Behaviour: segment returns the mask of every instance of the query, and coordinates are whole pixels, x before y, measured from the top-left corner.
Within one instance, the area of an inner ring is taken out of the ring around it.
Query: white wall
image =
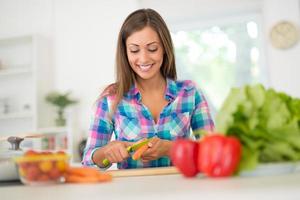
[[[181,0],[177,1],[171,0],[140,0],[140,6],[145,7],[153,8],[160,12],[168,23],[169,26],[173,24],[183,23],[196,20],[200,21],[204,20],[210,20],[224,16],[234,16],[238,14],[242,14],[256,10],[260,9],[262,0]]]
[[[52,0],[25,0],[27,1],[21,0],[0,0],[0,37],[8,37],[12,35],[16,35],[36,33],[51,38],[52,36],[53,17],[52,12]]]
[[[290,21],[297,25],[299,30],[300,24],[300,0],[288,0],[284,1],[280,0],[265,0],[263,5],[264,23],[266,41],[267,65],[269,69],[270,83],[276,89],[284,91],[290,94],[295,96],[300,97],[300,57],[300,41],[297,45],[290,49],[284,50],[280,50],[273,47],[268,39],[269,33],[271,28],[275,23],[279,21],[286,20]]]

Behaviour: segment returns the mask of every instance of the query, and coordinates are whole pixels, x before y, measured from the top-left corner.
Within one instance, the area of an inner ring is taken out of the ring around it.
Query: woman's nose
[[[148,52],[144,50],[142,50],[139,58],[141,63],[142,61],[144,63],[148,61],[149,57]]]

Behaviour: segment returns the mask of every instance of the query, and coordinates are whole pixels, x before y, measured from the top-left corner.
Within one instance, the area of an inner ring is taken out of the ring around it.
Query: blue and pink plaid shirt
[[[95,114],[91,124],[89,137],[86,146],[82,163],[85,165],[96,165],[92,160],[92,155],[95,150],[107,144],[110,140],[114,132],[116,140],[135,142],[144,138],[151,138],[155,136],[165,140],[174,140],[177,138],[189,138],[192,131],[204,129],[210,131],[214,130],[214,124],[209,112],[208,104],[201,91],[197,89],[195,84],[191,80],[179,81],[174,81],[167,78],[167,86],[165,94],[165,98],[169,103],[162,111],[156,124],[148,108],[142,104],[141,95],[135,85],[132,86],[128,93],[124,95],[111,119],[110,114],[110,107],[114,98],[113,96],[105,95],[98,100]],[[119,169],[130,168],[155,167],[170,166],[171,164],[169,157],[164,157],[148,162],[135,161],[130,157],[125,161],[117,164]]]

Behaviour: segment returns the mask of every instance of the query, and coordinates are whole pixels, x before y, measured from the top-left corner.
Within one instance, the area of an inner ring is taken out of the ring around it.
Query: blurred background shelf
[[[44,100],[47,93],[53,89],[53,77],[51,60],[50,45],[46,39],[38,35],[29,34],[27,35],[21,35],[3,38],[0,38],[0,111],[0,133],[4,132],[7,134],[15,134],[21,132],[35,132],[38,128],[49,127],[53,126],[54,111]]]
[[[22,137],[28,133],[33,133],[40,134],[42,137],[30,138],[25,138],[21,145],[24,150],[32,148],[38,150],[63,150],[72,153],[72,143],[70,138],[72,131],[68,126],[64,127],[55,127],[54,121],[55,117],[55,109],[45,101],[45,96],[54,89],[53,78],[53,61],[51,49],[51,42],[41,35],[29,34],[27,35],[22,35],[0,38],[0,137],[18,136]],[[1,150],[9,148],[9,143],[4,140],[0,145]]]
[[[3,77],[15,75],[29,74],[33,71],[28,67],[30,65],[24,65],[26,66],[16,67],[11,67],[11,69],[10,69],[6,67],[7,68],[0,69],[0,77]]]
[[[8,120],[12,119],[11,120],[23,118],[30,118],[34,117],[34,114],[31,112],[14,112],[16,113],[0,114],[0,120]]]
[[[65,125],[64,127],[53,127],[41,128],[36,131],[39,133],[52,135],[50,134],[57,134],[64,133],[68,131],[68,129]]]

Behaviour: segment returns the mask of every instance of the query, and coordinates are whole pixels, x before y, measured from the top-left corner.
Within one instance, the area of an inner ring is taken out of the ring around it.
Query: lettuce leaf
[[[243,150],[242,159],[240,165],[240,170],[247,169],[253,169],[259,163],[291,161],[296,161],[300,160],[300,99],[292,97],[282,92],[278,92],[273,89],[267,89],[261,84],[249,85],[239,88],[232,88],[216,117],[216,131],[221,132],[227,135],[232,135],[238,138],[241,142],[243,146]]]

